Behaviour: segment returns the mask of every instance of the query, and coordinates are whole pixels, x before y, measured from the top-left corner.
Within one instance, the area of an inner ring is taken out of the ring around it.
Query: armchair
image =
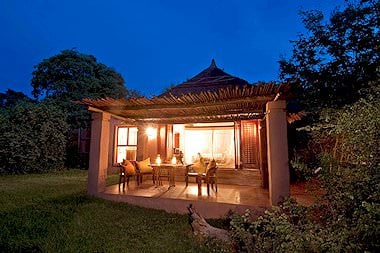
[[[152,175],[153,184],[155,184],[155,174],[153,169],[150,164],[151,164],[150,159],[151,158],[148,158],[144,160],[139,162],[136,162],[137,171],[138,175],[138,180],[141,185],[142,181],[143,175]]]
[[[207,194],[209,197],[210,193],[210,184],[212,189],[214,189],[214,184],[215,186],[215,192],[217,192],[217,175],[216,173],[218,168],[216,164],[215,160],[213,160],[208,164],[206,173],[201,175],[201,180],[197,183],[200,184],[203,180],[207,185]]]
[[[185,178],[186,186],[187,188],[188,184],[189,177],[193,177],[197,178],[200,175],[205,173],[206,171],[207,166],[205,162],[204,161],[203,157],[200,156],[200,160],[197,163],[193,164],[186,165]]]
[[[121,183],[123,183],[123,191],[125,191],[125,184],[126,182],[128,187],[129,185],[129,181],[130,177],[132,177],[136,176],[136,182],[138,186],[139,184],[138,177],[136,169],[133,163],[127,160],[123,160],[123,161],[119,166],[119,190],[120,192]]]
[[[188,185],[188,181],[189,177],[194,177],[196,178],[196,182],[198,185],[198,195],[201,195],[201,190],[202,182],[205,182],[207,185],[207,194],[210,195],[210,184],[212,189],[214,189],[214,184],[215,186],[215,192],[217,192],[217,170],[218,168],[216,164],[216,161],[214,159],[207,164],[203,163],[203,166],[199,166],[200,165],[199,163],[195,164],[187,165],[186,168],[186,172],[185,176],[186,188]]]

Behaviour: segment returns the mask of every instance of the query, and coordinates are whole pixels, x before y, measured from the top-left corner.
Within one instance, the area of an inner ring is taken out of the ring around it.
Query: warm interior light
[[[160,165],[161,163],[161,159],[159,154],[158,153],[156,160],[156,164]]]
[[[210,160],[215,159],[217,163],[221,166],[229,168],[230,167],[234,167],[235,159],[235,151],[234,130],[233,126],[220,128],[210,126],[210,128],[194,129],[189,128],[185,129],[184,134],[184,148],[185,162],[189,164],[197,162],[199,160],[198,153],[199,153],[206,159]]]
[[[151,139],[155,138],[157,132],[156,132],[157,130],[155,128],[149,127],[146,129],[146,133],[149,139]]]
[[[178,163],[177,162],[177,160],[175,156],[173,156],[172,160],[171,158],[171,163],[174,164]]]

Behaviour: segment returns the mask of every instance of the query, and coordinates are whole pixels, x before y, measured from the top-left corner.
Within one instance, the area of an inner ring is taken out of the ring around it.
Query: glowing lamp
[[[171,158],[171,163],[174,164],[178,163],[177,162],[177,160],[175,156],[173,156],[172,160]]]
[[[156,164],[160,165],[161,163],[161,159],[159,154],[158,153],[156,160]]]

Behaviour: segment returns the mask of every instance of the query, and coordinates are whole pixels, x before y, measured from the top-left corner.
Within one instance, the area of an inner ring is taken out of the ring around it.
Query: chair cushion
[[[199,161],[192,165],[192,170],[198,173],[199,174],[205,173],[206,167],[205,163],[204,163],[202,159],[201,161]]]
[[[126,160],[124,160],[122,164],[123,164],[125,172],[128,175],[135,175],[136,173],[135,167],[134,166],[130,161]]]
[[[150,163],[150,158],[148,158],[142,161],[138,162],[137,163],[138,167],[140,171],[140,173],[151,173],[153,172],[153,168],[150,166],[151,162]]]

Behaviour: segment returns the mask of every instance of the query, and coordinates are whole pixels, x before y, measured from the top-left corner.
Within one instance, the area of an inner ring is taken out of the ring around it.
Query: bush
[[[41,172],[55,169],[59,169],[63,167],[66,143],[66,139],[65,135],[67,130],[66,115],[51,102],[47,101],[36,103],[27,101],[23,101],[11,107],[1,109],[0,114],[0,172],[15,173]]]
[[[241,216],[235,215],[231,222],[231,229],[233,237],[236,241],[237,249],[242,252],[380,252],[380,186],[379,139],[380,120],[379,85],[374,85],[372,90],[364,97],[355,103],[340,110],[329,109],[320,114],[322,120],[307,129],[312,137],[309,148],[315,156],[311,163],[305,163],[297,154],[291,163],[296,170],[304,176],[310,176],[310,169],[319,165],[322,169],[319,175],[326,193],[321,201],[310,207],[301,207],[291,200],[287,201],[256,219],[250,219],[249,212]]]
[[[248,210],[244,215],[235,215],[231,222],[231,229],[232,237],[236,242],[236,250],[239,252],[366,252],[379,252],[380,248],[377,238],[379,238],[379,219],[380,215],[378,203],[373,203],[363,202],[361,206],[355,209],[353,215],[347,216],[335,214],[336,209],[329,205],[318,205],[310,207],[302,207],[296,204],[293,200],[289,199],[278,207],[274,207],[256,219],[250,219],[251,215]]]

